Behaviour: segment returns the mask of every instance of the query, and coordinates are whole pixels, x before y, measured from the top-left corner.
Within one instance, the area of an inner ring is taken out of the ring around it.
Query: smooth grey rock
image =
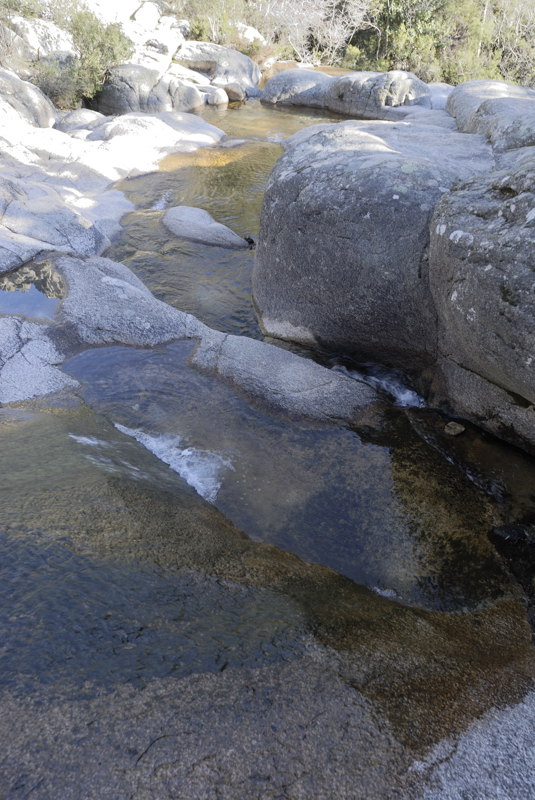
[[[84,108],[80,108],[69,112],[56,122],[54,126],[55,129],[66,133],[79,130],[91,130],[99,125],[105,120],[104,115],[99,112]]]
[[[127,64],[113,68],[101,92],[95,102],[97,110],[106,115],[114,115],[140,111],[153,113],[172,110],[189,112],[204,105],[203,96],[194,85],[189,84],[170,74],[161,75],[158,71],[143,66]]]
[[[486,135],[497,153],[514,149],[535,145],[535,89],[510,84],[498,81],[478,80],[458,85],[449,96],[446,107],[448,112],[456,119],[459,130]]]
[[[102,252],[109,242],[102,232],[87,219],[66,206],[57,191],[42,184],[14,178],[10,180],[0,179],[0,273],[20,265],[43,249],[56,249],[60,251],[88,255]]]
[[[37,87],[30,83],[22,80],[14,73],[4,69],[0,69],[0,121],[9,123],[26,122],[38,127],[50,127],[55,123],[56,115],[54,107],[50,101]]]
[[[417,115],[412,122],[349,122],[305,129],[287,141],[288,151],[279,159],[269,179],[263,205],[253,278],[254,296],[265,331],[277,337],[317,343],[413,369],[433,361],[436,353],[436,317],[428,282],[427,254],[430,220],[436,203],[457,178],[490,168],[492,162],[490,149],[479,136],[461,135],[430,124],[419,124]]]
[[[227,105],[229,101],[228,95],[225,89],[209,85],[211,86],[203,86],[199,87],[206,104],[213,106],[220,106]]]
[[[46,326],[13,317],[2,317],[0,321],[0,403],[11,403],[47,394],[77,385],[76,381],[59,370],[57,366],[63,359],[50,339]]]
[[[199,208],[187,206],[177,206],[167,210],[163,218],[163,222],[170,231],[179,237],[215,246],[233,248],[248,248],[249,244],[246,240],[239,236],[226,226],[215,221],[207,211]]]
[[[247,99],[261,99],[263,96],[263,90],[256,87],[246,87],[246,93]]]
[[[127,157],[133,157],[139,148],[146,148],[152,152],[152,159],[157,153],[161,159],[167,153],[183,150],[188,151],[201,146],[216,144],[224,136],[224,132],[195,115],[173,111],[150,114],[135,112],[115,117],[104,117],[102,123],[92,128],[87,138],[89,142],[105,141],[116,145],[116,156],[121,159],[121,152],[126,149]],[[135,163],[131,163],[131,171],[136,169]]]
[[[304,69],[289,69],[276,74],[267,82],[261,99],[263,103],[269,104],[292,105],[320,108],[326,108],[326,92],[335,79],[319,71]]]
[[[430,92],[431,100],[431,107],[436,110],[444,110],[446,107],[447,101],[454,88],[452,85],[441,82],[432,82],[427,84]]]
[[[175,58],[178,63],[191,69],[208,75],[213,84],[223,87],[229,83],[237,83],[244,88],[257,86],[260,80],[260,71],[258,65],[247,56],[235,50],[207,42],[187,41],[178,49]]]
[[[105,258],[93,258],[89,259],[54,257],[52,262],[61,275],[65,277],[68,285],[68,294],[61,307],[60,316],[74,328],[78,336],[83,342],[93,345],[117,343],[141,346],[149,346],[173,340],[200,335],[205,327],[192,316],[176,310],[155,298],[145,286],[127,267]]]
[[[416,105],[431,109],[431,94],[429,88],[412,73],[398,70],[385,73],[357,72],[342,76],[331,82],[326,94],[326,106],[329,110],[346,115],[370,119],[396,119],[402,117],[405,107]]]
[[[240,84],[236,83],[230,83],[225,85],[224,89],[230,102],[244,102],[247,98],[247,92]]]
[[[486,136],[492,145],[495,153],[499,153],[535,145],[535,92],[523,98],[498,98],[484,101],[479,107],[472,120],[472,126],[475,131]]]
[[[60,28],[50,20],[41,19],[37,17],[23,17],[17,14],[9,15],[9,26],[23,41],[27,58],[34,61],[39,59],[54,60],[62,63],[75,56],[76,52],[72,36],[66,31]]]
[[[453,190],[438,205],[431,225],[430,284],[439,319],[439,345],[441,377],[436,380],[434,391],[435,402],[447,402],[462,414],[505,438],[515,438],[528,445],[535,446],[535,297],[534,290],[535,214],[535,159],[534,155],[513,173],[503,170],[476,177]]]
[[[431,108],[431,93],[429,88],[412,73],[401,71],[393,71],[384,73],[370,72],[353,72],[336,78],[316,70],[302,69],[289,69],[278,73],[267,82],[261,102],[284,105],[298,105],[325,109],[348,116],[370,119],[399,119],[404,117],[410,107]]]
[[[217,375],[244,390],[249,394],[287,412],[326,420],[355,418],[367,406],[371,406],[377,399],[377,395],[373,389],[362,382],[353,380],[341,373],[332,371],[288,351],[250,338],[224,334],[207,329],[202,338],[199,346],[192,357],[192,365]]]
[[[117,343],[141,346],[148,346],[185,338],[200,340],[192,359],[192,366],[213,373],[261,401],[279,409],[320,420],[351,419],[375,402],[377,396],[374,390],[365,384],[272,345],[243,337],[232,336],[210,329],[194,317],[171,307],[155,298],[135,275],[123,265],[104,258],[81,259],[59,256],[50,258],[57,270],[67,280],[68,294],[59,311],[60,320],[74,330],[81,341],[93,345]]]

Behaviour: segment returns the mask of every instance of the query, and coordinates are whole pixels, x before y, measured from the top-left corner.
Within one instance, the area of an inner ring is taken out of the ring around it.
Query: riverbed
[[[410,766],[443,739],[457,735],[491,708],[520,702],[531,687],[535,661],[524,590],[488,537],[494,529],[531,520],[535,506],[533,459],[468,425],[459,438],[446,435],[447,417],[425,406],[403,375],[386,374],[378,365],[356,365],[335,354],[302,351],[302,355],[369,378],[381,390],[382,404],[369,419],[354,427],[314,422],[277,413],[215,378],[186,368],[194,344],[184,340],[155,348],[103,347],[79,351],[63,367],[82,387],[51,402],[45,399],[0,409],[0,431],[4,468],[0,496],[1,524],[0,691],[12,742],[0,758],[0,792],[7,798],[230,798],[417,798]],[[228,250],[172,237],[161,221],[166,209],[181,204],[201,207],[241,236],[257,238],[263,190],[284,138],[306,125],[340,120],[326,115],[266,108],[255,102],[203,114],[228,135],[220,146],[167,157],[156,171],[117,184],[134,205],[107,256],[128,266],[158,298],[223,332],[263,338],[250,296],[254,250]],[[34,283],[26,293],[0,292],[0,312],[49,319],[57,302]]]

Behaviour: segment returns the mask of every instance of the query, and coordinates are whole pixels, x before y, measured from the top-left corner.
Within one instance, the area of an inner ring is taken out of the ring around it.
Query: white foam
[[[362,373],[355,370],[350,370],[343,366],[337,365],[332,369],[342,372],[349,377],[363,382],[390,395],[393,399],[396,405],[402,407],[424,407],[425,405],[423,398],[405,384],[402,377],[379,366],[371,367],[367,373]]]
[[[386,588],[382,588],[378,586],[372,586],[372,591],[381,596],[390,599],[400,599],[399,595],[392,589]]]
[[[151,207],[151,210],[163,210],[167,208],[172,193],[168,190],[158,199],[154,203]]]
[[[103,441],[91,436],[80,436],[69,433],[69,437],[76,441],[77,443],[88,446],[95,447],[108,447],[111,445],[107,442]]]
[[[229,460],[214,452],[182,446],[182,437],[170,434],[152,435],[136,429],[130,429],[119,424],[115,424],[116,429],[126,435],[134,438],[178,474],[205,499],[211,503],[215,502],[221,484],[224,471],[233,467]]]

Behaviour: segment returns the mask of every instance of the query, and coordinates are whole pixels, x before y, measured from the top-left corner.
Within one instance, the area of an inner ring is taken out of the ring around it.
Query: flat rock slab
[[[179,237],[210,245],[228,248],[249,248],[249,243],[226,226],[215,221],[207,211],[199,208],[187,206],[179,206],[168,209],[163,218],[163,223],[172,233]]]

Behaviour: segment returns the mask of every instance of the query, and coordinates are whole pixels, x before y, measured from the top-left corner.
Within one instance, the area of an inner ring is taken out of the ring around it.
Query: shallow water
[[[229,138],[222,146],[203,149],[195,153],[170,156],[163,160],[159,171],[127,180],[118,185],[137,208],[123,219],[123,233],[107,253],[109,257],[123,262],[138,275],[158,298],[197,317],[210,326],[227,332],[260,338],[261,333],[251,300],[251,277],[254,254],[253,250],[232,250],[190,242],[172,235],[161,222],[165,209],[181,204],[201,207],[241,236],[256,239],[265,182],[275,162],[282,152],[281,141],[306,125],[340,120],[317,112],[302,113],[267,109],[256,100],[238,109],[210,109],[202,114],[208,121],[224,130]]]
[[[68,714],[105,694],[111,698],[127,683],[140,693],[156,691],[150,707],[165,710],[166,694],[157,681],[184,681],[191,675],[252,675],[254,671],[309,663],[312,640],[339,681],[365,697],[402,743],[418,751],[461,729],[490,706],[519,700],[533,679],[535,662],[522,591],[487,537],[494,526],[532,519],[535,507],[534,460],[470,427],[454,441],[444,433],[445,418],[423,405],[398,376],[364,364],[369,381],[385,391],[385,404],[371,421],[353,429],[285,418],[189,365],[195,342],[187,341],[150,349],[102,347],[77,353],[63,368],[81,382],[76,394],[0,409],[0,599],[0,693],[9,704],[33,698],[54,717],[61,696]],[[269,109],[253,103],[237,109],[206,111],[207,118],[243,142],[167,158],[157,172],[124,181],[120,187],[136,205],[108,255],[132,268],[158,297],[224,331],[261,337],[249,294],[253,251],[222,250],[173,237],[160,222],[165,209],[180,203],[199,206],[243,236],[256,236],[264,185],[284,138],[304,125],[334,118]],[[51,320],[65,292],[55,276],[18,272],[0,286],[0,311]],[[0,776],[0,794],[20,798],[33,783],[3,786]],[[280,710],[281,718],[294,718],[292,703]],[[127,718],[127,728],[143,728],[143,720]],[[32,790],[32,796],[45,800],[55,795]],[[360,732],[365,760],[368,732]],[[262,698],[262,683],[251,691]],[[27,305],[13,304],[19,293]],[[119,730],[121,743],[131,734]],[[81,747],[74,732],[72,748]]]

